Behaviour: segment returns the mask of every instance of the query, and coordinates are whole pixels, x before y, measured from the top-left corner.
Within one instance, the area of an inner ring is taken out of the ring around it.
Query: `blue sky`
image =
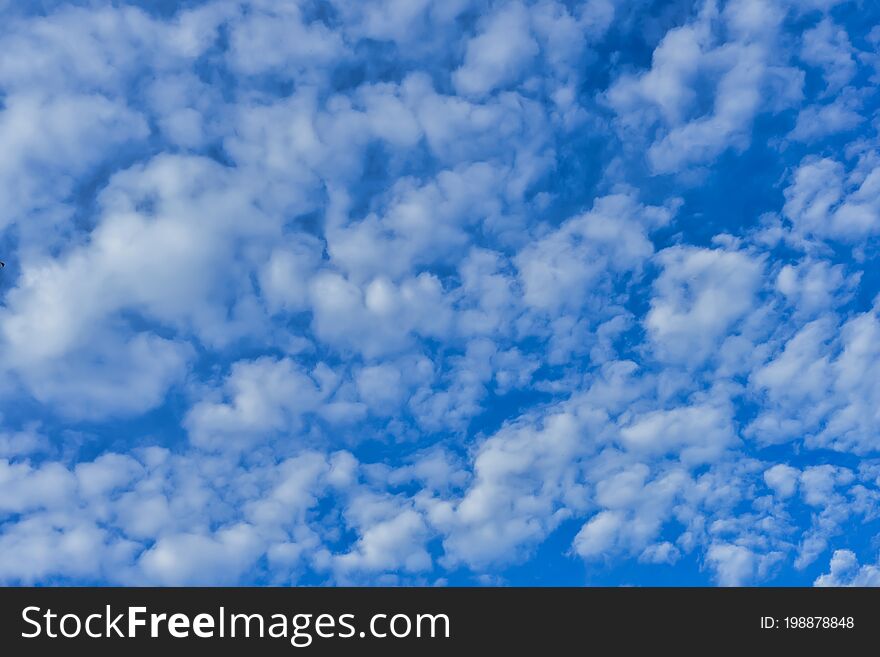
[[[866,0],[611,1],[350,0],[161,2],[6,2],[0,4],[0,354],[0,581],[7,584],[829,585],[880,584],[880,150],[877,143],[880,7]]]

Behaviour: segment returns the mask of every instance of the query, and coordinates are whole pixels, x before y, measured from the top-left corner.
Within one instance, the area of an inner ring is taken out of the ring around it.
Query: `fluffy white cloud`
[[[853,49],[846,31],[835,24],[831,19],[826,17],[815,27],[804,32],[801,58],[807,63],[821,68],[829,92],[837,91],[852,79],[856,71],[856,63],[852,57]]]
[[[653,253],[653,246],[647,237],[647,232],[665,225],[671,218],[673,212],[669,208],[647,207],[638,204],[628,195],[616,195],[598,199],[590,212],[566,221],[555,231],[528,246],[517,255],[516,260],[523,286],[523,299],[527,305],[557,314],[560,310],[578,310],[590,297],[609,298],[614,275],[640,271],[643,264]]]
[[[571,513],[565,506],[584,507],[586,490],[579,478],[578,458],[589,452],[596,433],[601,432],[601,413],[579,415],[558,411],[543,419],[539,425],[523,422],[505,427],[481,446],[474,460],[474,480],[458,502],[436,501],[429,505],[428,518],[448,534],[444,541],[446,560],[452,564],[463,562],[477,566],[499,560],[510,560],[541,539]]]
[[[724,451],[737,443],[730,415],[730,410],[709,405],[678,408],[667,411],[654,411],[635,418],[620,430],[621,442],[629,451],[648,456],[654,456],[675,453],[686,464],[717,461]]]
[[[237,240],[272,237],[278,228],[247,209],[253,200],[232,185],[218,165],[205,159],[164,156],[118,174],[101,196],[102,216],[89,241],[57,257],[45,255],[27,264],[0,317],[4,367],[18,373],[37,398],[55,402],[75,415],[97,416],[117,412],[140,412],[156,405],[169,385],[181,377],[189,352],[186,345],[143,331],[126,338],[124,314],[136,313],[147,321],[197,334],[205,343],[221,344],[259,323],[259,311],[247,302],[250,280],[240,278],[247,261],[235,258]],[[245,225],[235,220],[247,210],[251,218]]]
[[[243,75],[256,75],[270,73],[280,76],[298,79],[311,77],[308,72],[331,64],[345,55],[345,47],[341,36],[319,21],[307,22],[300,7],[296,4],[286,5],[258,0],[249,2],[247,14],[234,23],[230,36],[230,46],[227,56],[234,71]],[[275,45],[270,48],[266,47],[267,42]]]
[[[856,555],[850,550],[835,550],[829,564],[830,572],[820,575],[815,581],[814,585],[820,587],[855,586],[867,587],[880,585],[880,568],[874,564],[860,565]]]
[[[312,280],[310,292],[314,312],[313,326],[316,335],[324,342],[345,349],[354,349],[369,357],[397,352],[406,349],[412,336],[443,337],[448,333],[452,317],[440,282],[435,276],[425,273],[397,285],[385,277],[376,278],[362,288],[338,274],[323,272]]]
[[[385,571],[411,573],[429,569],[433,563],[424,546],[427,535],[427,527],[421,515],[414,510],[406,509],[388,517],[370,517],[368,524],[350,552],[335,557],[332,565],[338,576],[344,579],[350,576],[352,572],[364,571],[369,572]],[[358,501],[352,508],[357,509]]]
[[[832,265],[826,261],[806,259],[795,265],[790,264],[783,266],[776,278],[776,289],[785,296],[787,300],[798,313],[808,316],[818,312],[831,309],[849,300],[854,289],[859,285],[860,274],[847,276],[845,267],[839,264]]]
[[[253,528],[245,524],[238,524],[218,531],[212,536],[188,533],[164,536],[140,556],[139,564],[146,579],[159,585],[182,584],[193,586],[223,583],[230,584],[237,583],[247,569],[252,566],[260,554],[260,545]]]
[[[517,80],[522,70],[538,52],[538,45],[530,33],[529,16],[528,11],[521,2],[501,4],[497,11],[488,18],[484,29],[468,42],[464,64],[452,76],[458,92],[467,95],[482,95],[508,82]]]
[[[54,91],[69,89],[122,93],[130,82],[130,77],[147,64],[161,71],[189,63],[199,56],[215,39],[219,23],[229,13],[223,3],[211,3],[206,6],[182,11],[169,21],[157,20],[139,8],[130,6],[95,6],[89,7],[61,6],[45,15],[15,18],[8,22],[2,36],[2,49],[9,54],[0,65],[0,82],[6,89],[44,89]]]
[[[710,546],[706,554],[707,561],[717,574],[718,582],[721,586],[741,586],[749,583],[754,576],[757,565],[757,556],[745,546],[731,544],[717,543]]]
[[[216,449],[246,449],[255,441],[268,438],[280,431],[296,430],[304,414],[315,410],[328,392],[322,385],[332,374],[327,368],[317,369],[311,376],[289,359],[276,360],[265,357],[256,360],[236,363],[223,384],[223,399],[217,401],[201,400],[190,410],[185,421],[193,443],[201,447]]]
[[[648,162],[656,173],[673,173],[710,162],[728,149],[744,150],[749,144],[751,123],[760,112],[778,112],[800,101],[803,73],[774,59],[773,55],[779,48],[777,41],[779,28],[786,12],[773,1],[737,0],[726,4],[720,11],[716,2],[705,2],[695,20],[667,32],[654,51],[650,70],[641,74],[621,76],[608,90],[607,101],[617,114],[623,132],[639,131],[659,125],[647,153]],[[697,90],[700,82],[711,85],[710,102],[698,97]]]
[[[29,517],[7,528],[0,537],[0,581],[32,584],[51,578],[86,581],[102,578],[107,581],[118,581],[119,573],[128,565],[137,547],[126,541],[117,539],[88,521],[80,522],[70,518],[46,515]]]
[[[77,179],[87,174],[103,162],[114,159],[114,149],[123,149],[128,143],[141,141],[149,134],[145,118],[122,103],[96,95],[76,94],[47,97],[32,92],[12,94],[4,100],[4,107],[0,115],[0,141],[5,147],[0,169],[0,228],[22,220],[27,213],[40,212],[47,214],[40,227],[45,230],[70,215],[72,209],[58,206],[74,192]]]
[[[855,242],[874,235],[880,230],[880,167],[869,158],[865,158],[848,173],[842,163],[834,159],[809,157],[804,159],[794,173],[792,182],[785,190],[786,202],[782,211],[791,223],[795,232],[801,236],[836,239],[846,242]]]
[[[880,357],[875,343],[880,331],[876,310],[858,315],[839,327],[828,317],[809,323],[785,344],[784,349],[752,375],[751,384],[769,397],[765,409],[747,429],[747,433],[764,442],[772,443],[802,438],[807,445],[866,454],[876,449],[875,438],[878,416],[874,409],[880,392],[871,374]]]
[[[861,108],[860,98],[854,94],[845,95],[841,94],[831,103],[810,105],[799,112],[796,124],[789,137],[795,141],[812,142],[834,135],[850,131],[857,127],[865,120],[860,112]]]
[[[735,324],[754,308],[757,302],[756,295],[760,285],[763,265],[761,261],[744,252],[679,246],[663,250],[655,258],[663,269],[653,285],[654,293],[644,323],[657,357],[663,361],[698,364],[713,355],[720,340],[734,330]]]
[[[783,464],[776,464],[764,472],[764,481],[776,494],[782,498],[787,498],[792,496],[796,490],[800,473],[796,468]]]
[[[48,447],[48,441],[45,435],[40,433],[38,426],[34,425],[24,427],[21,431],[4,431],[0,432],[0,458],[7,458],[5,459],[30,455],[36,452],[46,451]]]

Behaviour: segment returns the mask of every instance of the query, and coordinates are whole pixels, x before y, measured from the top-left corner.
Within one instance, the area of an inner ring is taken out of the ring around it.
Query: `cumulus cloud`
[[[880,213],[878,209],[880,170],[870,157],[864,159],[848,172],[844,164],[832,158],[806,157],[794,172],[792,181],[785,191],[786,202],[782,210],[797,234],[847,242],[856,242],[876,234],[880,227]]]
[[[655,293],[651,301],[651,307],[645,318],[645,326],[659,358],[671,362],[700,363],[714,353],[720,340],[734,330],[737,321],[741,319],[756,306],[756,294],[761,283],[762,263],[744,252],[688,247],[670,247],[657,255],[657,261],[664,268],[653,284]]]
[[[440,500],[428,506],[429,517],[449,534],[444,543],[450,563],[463,562],[476,565],[519,557],[517,553],[539,541],[569,514],[564,503],[581,506],[585,491],[578,479],[578,457],[590,451],[591,433],[601,429],[601,417],[580,417],[560,411],[540,421],[538,426],[527,423],[506,427],[483,444],[474,460],[474,479],[463,497],[453,504]]]
[[[648,163],[656,173],[672,173],[711,162],[728,149],[743,150],[748,146],[750,128],[756,116],[763,111],[777,112],[793,105],[802,97],[803,72],[782,62],[774,62],[771,55],[777,48],[778,31],[786,13],[777,3],[743,0],[727,3],[721,8],[712,0],[704,3],[694,20],[668,31],[652,54],[652,66],[647,72],[622,75],[607,91],[607,101],[617,114],[621,129],[627,133],[657,126],[647,154]],[[709,85],[708,99],[698,95],[699,84]]]
[[[518,254],[516,260],[523,286],[523,299],[530,306],[552,312],[569,309],[578,309],[589,299],[588,295],[597,293],[603,300],[610,295],[610,278],[616,274],[632,272],[638,273],[646,260],[653,254],[653,246],[645,233],[664,225],[670,220],[672,212],[666,208],[640,206],[625,194],[597,199],[592,210],[584,215],[567,220],[560,228],[528,246]]]
[[[281,431],[295,431],[305,413],[315,410],[328,392],[322,389],[321,380],[331,378],[332,374],[326,366],[310,376],[289,359],[275,360],[265,357],[257,360],[235,363],[223,386],[225,400],[211,401],[205,399],[197,403],[189,412],[185,421],[193,443],[201,447],[240,449],[249,447],[252,442]]]
[[[630,451],[648,454],[666,454],[671,452],[679,454],[682,461],[688,463],[711,462],[716,460],[725,449],[735,443],[736,439],[732,426],[729,410],[708,406],[692,406],[664,411],[654,411],[638,417],[632,422],[621,429],[621,441]]]
[[[766,408],[746,430],[760,440],[771,443],[803,437],[808,445],[869,454],[876,449],[875,441],[877,414],[872,409],[878,394],[877,387],[869,373],[876,365],[878,354],[874,341],[880,330],[880,323],[874,311],[855,316],[840,327],[827,317],[809,323],[787,342],[781,352],[752,374],[751,383],[769,399]]]
[[[829,566],[829,572],[819,576],[815,582],[815,586],[822,587],[857,586],[863,587],[880,585],[880,569],[874,564],[860,565],[856,555],[850,550],[836,550],[832,555]]]
[[[861,106],[860,98],[853,94],[841,94],[833,102],[826,104],[816,104],[808,106],[799,112],[795,126],[789,135],[792,140],[803,142],[813,142],[834,135],[851,131],[857,127],[865,120],[860,112]]]
[[[837,25],[830,19],[826,17],[815,27],[804,33],[801,54],[802,59],[810,65],[819,67],[822,71],[828,92],[833,92],[838,90],[850,81],[856,72],[856,63],[852,57],[853,49],[846,31]]]
[[[76,181],[106,160],[112,160],[113,149],[123,149],[128,142],[137,142],[147,137],[148,131],[145,119],[122,103],[99,96],[80,94],[48,98],[31,93],[17,93],[6,99],[4,111],[0,117],[0,136],[6,151],[0,169],[3,202],[0,206],[1,225],[21,221],[28,213],[41,212],[48,214],[48,226],[54,226],[53,218],[69,217],[70,209],[61,205],[75,190]]]

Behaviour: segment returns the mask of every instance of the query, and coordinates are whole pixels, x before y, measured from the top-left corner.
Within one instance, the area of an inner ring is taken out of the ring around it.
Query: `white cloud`
[[[169,22],[156,20],[137,7],[83,7],[63,6],[44,15],[11,20],[2,38],[2,49],[9,54],[0,65],[0,82],[7,88],[22,90],[44,89],[54,91],[73,88],[87,91],[122,92],[129,81],[130,76],[146,65],[163,70],[191,61],[203,52],[215,39],[218,25],[226,13],[223,3],[212,3],[207,6],[182,11]]]
[[[235,584],[254,563],[260,554],[260,543],[254,529],[245,523],[218,530],[214,536],[186,533],[171,535],[160,538],[155,545],[141,555],[139,562],[145,582],[166,585],[174,584],[195,586],[216,585],[220,583]]]
[[[49,444],[47,437],[40,432],[37,425],[32,424],[19,431],[6,431],[0,430],[0,458],[12,458],[29,455],[39,452],[47,451]]]
[[[307,310],[309,306],[309,283],[321,263],[323,246],[317,238],[305,234],[291,236],[285,243],[274,249],[260,270],[260,286],[262,295],[271,311],[293,313]]]
[[[430,505],[428,515],[433,524],[445,532],[445,559],[450,565],[464,562],[476,567],[498,560],[509,561],[537,542],[569,515],[564,506],[583,507],[586,491],[578,476],[578,458],[590,449],[590,444],[601,427],[600,413],[585,413],[580,417],[564,411],[548,415],[537,427],[526,421],[505,427],[482,444],[473,461],[474,478],[461,500],[454,504],[438,501]]]
[[[639,562],[654,564],[673,564],[677,562],[681,555],[680,551],[670,542],[666,541],[660,543],[654,544],[645,549],[639,557]]]
[[[855,553],[850,550],[835,550],[831,558],[829,566],[829,572],[821,575],[814,581],[814,586],[821,587],[835,587],[846,586],[871,587],[880,585],[880,568],[875,564],[860,565]]]
[[[740,0],[726,4],[720,12],[715,1],[704,2],[697,19],[668,31],[654,51],[650,70],[637,75],[623,74],[608,90],[607,101],[617,114],[620,127],[625,133],[638,132],[660,124],[647,153],[648,162],[655,173],[673,173],[709,163],[730,147],[740,152],[749,145],[751,125],[756,116],[763,111],[778,112],[801,100],[802,73],[773,59],[780,49],[776,35],[785,13],[773,3],[756,0]],[[701,83],[710,85],[711,105],[697,104],[697,86]]]
[[[489,190],[503,182],[503,171],[483,162],[439,172],[435,179],[423,185],[411,179],[402,179],[390,190],[387,207],[382,214],[371,214],[360,221],[341,226],[330,226],[327,232],[328,252],[334,263],[358,281],[379,275],[398,277],[416,268],[437,263],[455,262],[470,240],[468,229],[492,218],[500,212],[499,201]]]
[[[299,5],[281,5],[263,0],[252,0],[249,4],[247,14],[234,23],[230,36],[230,48],[227,56],[234,71],[246,76],[270,73],[280,76],[301,79],[305,77],[323,76],[323,68],[344,56],[346,51],[342,38],[320,21],[305,22]],[[312,76],[307,72],[317,70]],[[274,47],[265,47],[270,42]]]
[[[795,265],[784,265],[776,278],[776,289],[784,295],[795,311],[806,316],[822,311],[829,310],[849,300],[853,291],[858,285],[861,275],[857,274],[847,276],[845,267],[841,264],[833,265],[823,260],[813,260],[808,258]]]
[[[757,556],[747,548],[739,545],[731,544],[717,543],[710,546],[706,554],[706,560],[716,573],[718,583],[722,586],[740,586],[748,584],[754,576],[757,566]]]
[[[734,330],[735,324],[755,308],[763,266],[760,260],[738,251],[675,246],[664,250],[657,255],[655,260],[664,268],[653,284],[654,296],[644,322],[656,355],[661,361],[699,364],[711,356],[722,338]]]
[[[376,277],[362,288],[337,273],[323,272],[313,278],[310,287],[310,296],[313,312],[313,328],[316,335],[324,342],[342,349],[353,349],[368,357],[398,353],[410,347],[414,336],[445,337],[451,329],[452,313],[440,282],[436,276],[424,273],[396,284],[386,277]]]
[[[651,456],[675,454],[687,465],[717,461],[724,451],[736,445],[738,441],[735,435],[729,409],[704,405],[678,408],[667,411],[654,411],[637,417],[630,423],[620,429],[621,442],[630,452]]]
[[[538,44],[530,33],[529,14],[525,6],[519,2],[504,3],[488,18],[482,31],[468,42],[463,65],[452,76],[458,93],[479,96],[490,92],[500,86],[517,80],[530,61],[539,51]]]
[[[764,473],[764,480],[769,487],[781,498],[787,498],[792,496],[795,492],[797,488],[800,473],[797,469],[785,464],[777,464],[767,469]]]
[[[237,450],[249,448],[255,441],[264,440],[279,432],[297,430],[304,414],[315,410],[328,392],[290,359],[275,360],[269,357],[263,357],[256,360],[239,362],[233,365],[230,374],[223,384],[224,397],[229,401],[199,401],[188,413],[185,422],[194,444],[204,448]]]
[[[120,572],[127,567],[135,550],[134,544],[110,536],[102,529],[87,521],[78,522],[74,520],[44,516],[34,516],[15,523],[0,535],[0,581],[29,585],[51,578],[86,581],[102,578],[111,582],[116,582]]]
[[[375,572],[380,571],[400,571],[411,573],[429,569],[433,563],[424,546],[427,535],[427,528],[420,514],[410,509],[384,519],[371,521],[353,547],[352,551],[337,556],[333,561],[333,567],[341,578],[346,578],[359,571]]]
[[[405,47],[400,55],[421,54],[427,43],[432,45],[439,34],[447,35],[447,26],[472,5],[471,0],[381,0],[369,3],[350,2],[349,0],[331,0],[334,6],[344,18],[343,29],[355,39],[364,38],[393,41]]]
[[[853,94],[841,94],[832,102],[828,104],[815,104],[806,107],[799,112],[795,126],[789,135],[792,140],[810,143],[824,138],[853,130],[864,122],[865,118],[860,114],[861,104],[859,97]]]
[[[591,296],[604,300],[611,294],[612,275],[639,271],[645,261],[653,255],[653,246],[647,237],[648,232],[664,225],[671,219],[672,209],[639,205],[630,197],[623,194],[597,199],[591,211],[566,221],[556,230],[529,245],[518,254],[515,259],[523,286],[523,299],[527,305],[556,314],[561,310],[579,310]]]
[[[76,481],[67,469],[57,463],[49,463],[36,469],[26,463],[11,463],[4,458],[0,463],[0,486],[3,490],[2,501],[2,510],[8,513],[21,513],[29,510],[54,506],[67,503],[76,487]]]
[[[803,438],[807,446],[865,453],[874,449],[878,415],[874,410],[880,391],[870,373],[880,358],[875,342],[880,332],[880,323],[874,311],[858,315],[839,327],[828,317],[809,323],[786,343],[783,350],[769,362],[753,373],[750,382],[756,388],[765,392],[768,398],[761,415],[747,428],[747,433],[761,441],[771,443]]]
[[[48,213],[48,219],[38,223],[43,232],[70,214],[70,208],[58,208],[56,204],[63,202],[74,192],[77,179],[87,174],[103,162],[114,159],[114,151],[145,139],[149,133],[145,118],[122,103],[97,95],[76,94],[45,97],[33,92],[12,94],[5,98],[3,110],[0,114],[0,140],[4,153],[0,167],[0,228],[23,219],[27,214],[37,211]],[[30,233],[29,227],[25,226],[25,234]],[[27,241],[37,240],[36,234]]]
[[[600,556],[610,552],[612,548],[616,546],[617,535],[626,520],[623,512],[606,510],[597,514],[580,529],[573,542],[573,547],[577,554],[585,558]]]
[[[783,211],[798,235],[835,239],[847,242],[856,242],[880,232],[880,166],[872,166],[868,160],[865,167],[857,166],[848,175],[842,163],[830,158],[817,159],[809,157],[804,159],[794,173],[792,182],[785,190],[786,201]]]
[[[856,72],[856,63],[852,57],[853,49],[846,31],[837,25],[830,18],[825,17],[816,26],[803,34],[803,41],[800,56],[807,63],[821,68],[827,87],[826,93],[831,93],[840,89],[852,79]]]

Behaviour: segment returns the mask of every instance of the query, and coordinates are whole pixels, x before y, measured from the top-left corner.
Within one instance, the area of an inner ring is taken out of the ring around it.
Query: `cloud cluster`
[[[880,160],[877,145],[878,34],[851,1],[703,0],[696,2],[515,0],[322,1],[206,0],[173,10],[133,1],[0,5],[0,244],[5,262],[0,288],[0,582],[11,583],[216,584],[540,582],[547,558],[573,582],[653,583],[656,573],[677,572],[680,581],[729,585],[775,582],[832,585],[876,583],[876,554],[866,552],[880,517],[880,282]]]

